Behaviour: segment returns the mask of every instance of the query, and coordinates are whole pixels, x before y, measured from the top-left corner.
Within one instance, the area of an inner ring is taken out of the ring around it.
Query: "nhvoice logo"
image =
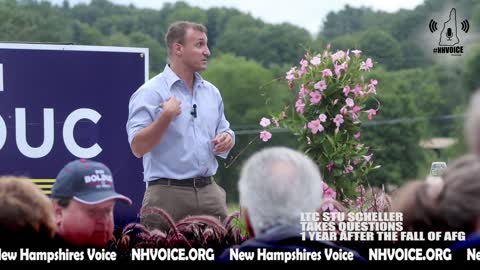
[[[443,23],[443,26],[440,30],[440,35],[439,40],[438,47],[433,48],[433,54],[450,54],[453,56],[461,56],[464,51],[464,46],[458,46],[460,43],[460,39],[458,36],[459,29],[467,34],[471,26],[470,25],[467,19],[463,20],[460,24],[460,28],[458,24],[457,25],[456,9],[452,8],[449,15],[448,20]],[[431,33],[435,33],[439,29],[437,26],[437,22],[433,19],[431,19],[428,26]]]

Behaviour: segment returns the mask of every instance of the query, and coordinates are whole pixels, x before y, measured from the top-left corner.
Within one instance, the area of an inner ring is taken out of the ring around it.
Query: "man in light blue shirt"
[[[205,70],[210,53],[207,43],[206,28],[202,25],[189,22],[177,22],[170,25],[165,38],[169,53],[170,64],[165,67],[164,71],[147,82],[132,95],[129,105],[129,115],[127,125],[128,138],[133,154],[138,158],[143,157],[144,179],[147,185],[142,207],[142,211],[150,207],[162,208],[176,221],[190,215],[212,215],[223,220],[227,214],[225,191],[215,183],[213,178],[218,167],[215,155],[226,158],[235,141],[235,136],[224,114],[224,107],[220,92],[214,85],[202,78],[198,72]],[[141,215],[141,223],[152,229],[156,228],[167,230],[169,226],[161,217],[153,215]]]

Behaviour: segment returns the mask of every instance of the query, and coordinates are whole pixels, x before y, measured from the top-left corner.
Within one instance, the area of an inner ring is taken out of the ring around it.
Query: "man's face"
[[[66,208],[62,208],[56,205],[55,209],[59,235],[66,241],[74,245],[79,246],[105,247],[113,234],[113,211],[115,200],[110,200],[97,204],[89,205],[78,202],[72,199]]]
[[[184,65],[192,71],[197,72],[205,70],[207,67],[207,60],[210,55],[210,51],[207,44],[208,39],[205,33],[189,28],[186,33],[183,44],[182,52],[180,57]]]

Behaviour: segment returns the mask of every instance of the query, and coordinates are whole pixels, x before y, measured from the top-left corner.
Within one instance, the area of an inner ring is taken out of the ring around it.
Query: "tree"
[[[131,46],[140,47],[144,47],[149,49],[150,72],[156,74],[162,71],[166,63],[167,52],[166,48],[152,38],[150,36],[140,32],[133,32],[129,37]]]
[[[471,48],[471,52],[468,54],[470,54],[465,63],[465,74],[464,72],[465,87],[467,91],[468,95],[472,93],[480,87],[480,81],[478,78],[478,74],[480,74],[480,46],[476,46],[476,47]]]
[[[399,68],[402,64],[402,60],[403,54],[399,42],[393,38],[390,34],[384,31],[378,30],[368,30],[362,34],[359,41],[360,49],[367,55],[371,56],[379,63],[383,64],[389,69],[395,69]]]
[[[395,72],[378,71],[371,74],[371,77],[378,79],[378,98],[381,104],[381,107],[376,116],[376,124],[372,125],[366,125],[362,136],[365,136],[365,142],[375,148],[373,150],[375,161],[383,167],[381,169],[373,171],[370,177],[370,184],[379,185],[387,183],[394,183],[399,184],[406,180],[418,177],[420,168],[425,161],[425,154],[419,146],[420,139],[422,138],[424,131],[423,127],[426,123],[418,121],[408,121],[413,120],[421,115],[415,103],[415,92],[423,90],[418,88],[410,81],[411,77],[414,72],[407,73]],[[395,122],[389,122],[385,120],[402,119],[405,121]]]

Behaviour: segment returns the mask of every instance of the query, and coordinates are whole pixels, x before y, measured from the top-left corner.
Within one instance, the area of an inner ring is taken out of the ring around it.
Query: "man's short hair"
[[[185,35],[188,29],[192,29],[205,33],[207,33],[207,29],[204,25],[192,22],[186,21],[179,21],[172,23],[169,27],[167,32],[165,36],[165,39],[166,45],[169,51],[171,50],[174,43],[178,43],[183,44],[184,42]]]
[[[238,186],[240,195],[240,202],[241,206],[247,209],[251,225],[256,235],[276,225],[286,225],[299,226],[300,222],[300,217],[302,212],[315,212],[320,208],[322,197],[322,180],[320,172],[317,165],[308,157],[303,153],[284,147],[274,147],[264,149],[256,153],[248,159],[242,169]]]

